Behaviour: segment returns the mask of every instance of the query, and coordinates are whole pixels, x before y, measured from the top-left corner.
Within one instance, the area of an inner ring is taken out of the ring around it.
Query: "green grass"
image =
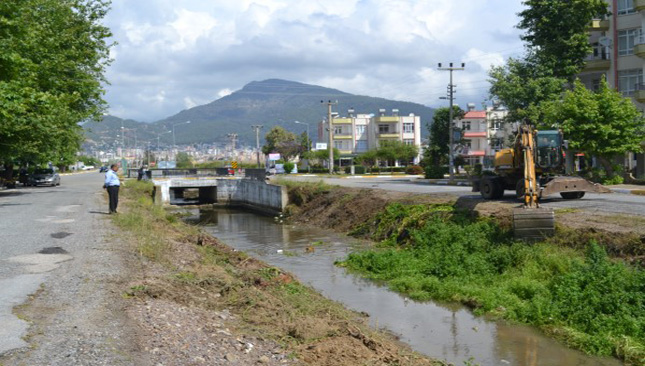
[[[530,245],[514,241],[509,233],[502,230],[490,220],[474,220],[449,206],[433,206],[392,204],[376,218],[377,226],[370,229],[372,236],[381,240],[379,248],[351,254],[341,265],[376,280],[385,282],[393,289],[419,300],[457,301],[469,305],[478,314],[491,314],[516,322],[537,326],[570,345],[591,354],[618,356],[633,364],[645,364],[645,271],[609,259],[601,245],[594,242],[587,243],[584,252],[542,243]],[[367,228],[358,228],[357,232],[364,233]]]

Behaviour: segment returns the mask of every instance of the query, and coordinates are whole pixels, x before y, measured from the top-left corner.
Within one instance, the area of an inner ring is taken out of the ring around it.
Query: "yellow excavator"
[[[480,180],[473,182],[473,192],[480,192],[484,199],[498,199],[503,196],[505,190],[514,190],[517,198],[522,200],[524,204],[521,208],[514,209],[513,216],[513,229],[516,237],[529,240],[540,239],[553,234],[555,230],[555,222],[553,210],[540,207],[540,199],[548,195],[559,193],[563,199],[581,199],[586,192],[609,193],[609,189],[598,184],[592,183],[580,177],[564,175],[565,168],[564,157],[564,141],[561,131],[555,130],[537,131],[527,124],[522,124],[519,128],[513,147],[500,150],[495,154],[494,165],[494,172],[489,175],[483,175]]]

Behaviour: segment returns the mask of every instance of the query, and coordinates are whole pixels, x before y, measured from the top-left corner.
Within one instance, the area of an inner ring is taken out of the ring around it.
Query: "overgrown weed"
[[[529,245],[514,241],[509,232],[502,230],[490,220],[474,219],[447,206],[410,205],[392,204],[371,223],[357,229],[360,234],[368,234],[381,241],[378,248],[354,253],[340,264],[373,279],[387,283],[391,288],[419,300],[459,301],[471,307],[478,314],[488,313],[513,321],[538,326],[571,346],[592,354],[617,356],[634,364],[644,364],[645,328],[645,273],[641,268],[629,266],[610,259],[601,245],[594,241],[589,241],[583,250],[543,243]]]

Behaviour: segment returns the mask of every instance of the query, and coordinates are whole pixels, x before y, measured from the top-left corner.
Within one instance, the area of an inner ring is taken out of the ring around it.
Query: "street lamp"
[[[160,149],[160,136],[164,134],[172,132],[172,131],[169,130],[158,134],[157,135],[157,151],[161,150]]]
[[[184,124],[188,124],[192,122],[190,121],[187,121],[178,123],[172,125],[173,141],[173,150],[176,150],[175,131],[175,126],[181,125]]]
[[[299,124],[305,124],[306,126],[306,132],[308,147],[307,145],[307,150],[308,152],[311,148],[311,142],[309,132],[309,123],[305,122],[298,121],[294,121],[294,123]]]

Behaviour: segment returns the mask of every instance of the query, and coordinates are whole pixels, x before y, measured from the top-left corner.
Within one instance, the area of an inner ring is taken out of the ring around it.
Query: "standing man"
[[[113,214],[117,213],[118,200],[118,196],[120,184],[120,181],[117,175],[118,168],[118,164],[112,164],[107,172],[105,176],[105,182],[104,186],[107,190],[109,198],[109,213]]]

